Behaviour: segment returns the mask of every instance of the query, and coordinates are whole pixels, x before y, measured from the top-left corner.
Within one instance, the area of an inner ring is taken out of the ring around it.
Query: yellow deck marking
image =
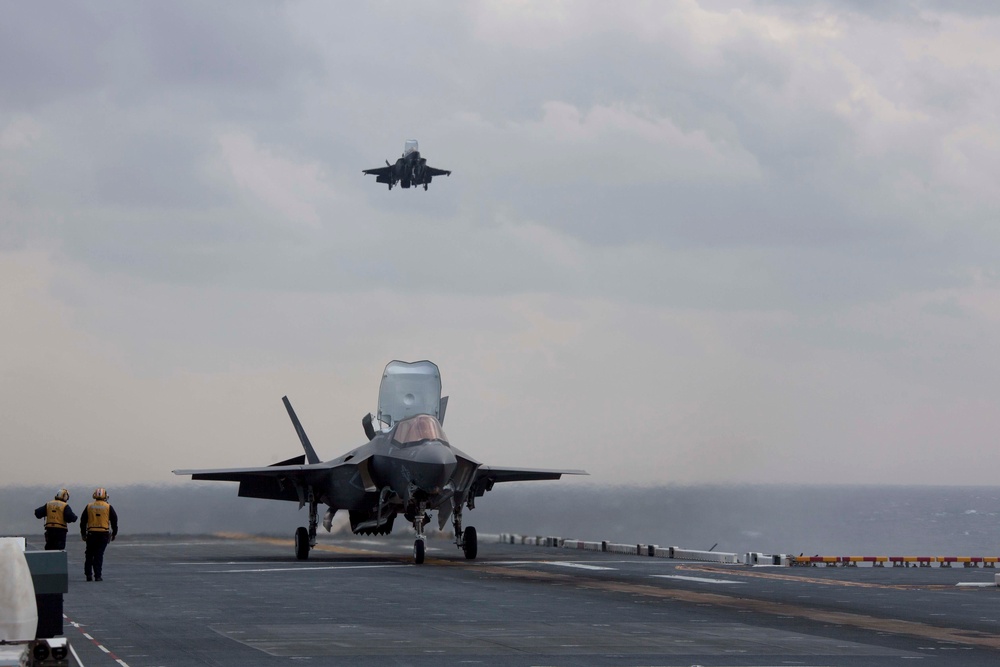
[[[235,540],[248,541],[281,546],[294,546],[294,541],[287,539],[265,537],[241,533],[225,532],[219,532],[212,534],[218,537]],[[318,551],[322,551],[350,555],[377,555],[382,556],[389,555],[382,552],[370,550],[318,544],[313,549]]]

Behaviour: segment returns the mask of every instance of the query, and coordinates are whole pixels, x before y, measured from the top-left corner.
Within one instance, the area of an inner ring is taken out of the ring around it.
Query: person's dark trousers
[[[110,540],[110,534],[105,532],[89,532],[87,537],[84,567],[86,578],[90,579],[91,575],[98,579],[102,579],[103,559],[105,550]]]
[[[65,550],[67,534],[67,529],[57,528],[45,528],[45,550]]]

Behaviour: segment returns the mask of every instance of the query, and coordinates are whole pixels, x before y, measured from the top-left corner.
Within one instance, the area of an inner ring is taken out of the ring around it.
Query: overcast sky
[[[445,426],[453,444],[490,465],[587,468],[593,476],[570,484],[745,482],[991,484],[1000,465],[1000,39],[1000,11],[993,2],[501,2],[421,3],[133,2],[9,3],[0,22],[0,484],[180,482],[171,469],[268,464],[301,452],[279,398],[287,393],[321,456],[328,459],[364,441],[360,418],[375,409],[381,371],[390,359],[436,361],[451,401]],[[454,171],[424,190],[388,190],[360,171],[397,158],[408,138],[417,138],[430,165]]]

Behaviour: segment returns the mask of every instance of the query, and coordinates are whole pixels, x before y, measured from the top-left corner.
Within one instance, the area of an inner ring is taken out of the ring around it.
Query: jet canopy
[[[416,415],[429,415],[440,421],[441,415],[441,380],[438,368],[434,363],[426,360],[411,363],[393,360],[385,368],[379,391],[378,420],[388,427]]]
[[[418,415],[402,421],[397,424],[393,440],[397,443],[403,445],[429,440],[437,440],[443,442],[449,442],[438,420],[430,415]]]
[[[403,155],[404,157],[408,155],[413,152],[419,152],[418,141],[414,139],[405,141]]]

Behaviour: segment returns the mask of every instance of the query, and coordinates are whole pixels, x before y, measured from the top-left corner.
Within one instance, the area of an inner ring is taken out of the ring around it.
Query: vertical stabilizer
[[[312,464],[321,462],[320,461],[310,441],[296,415],[286,395],[282,400],[290,417],[305,453],[306,462]]]

